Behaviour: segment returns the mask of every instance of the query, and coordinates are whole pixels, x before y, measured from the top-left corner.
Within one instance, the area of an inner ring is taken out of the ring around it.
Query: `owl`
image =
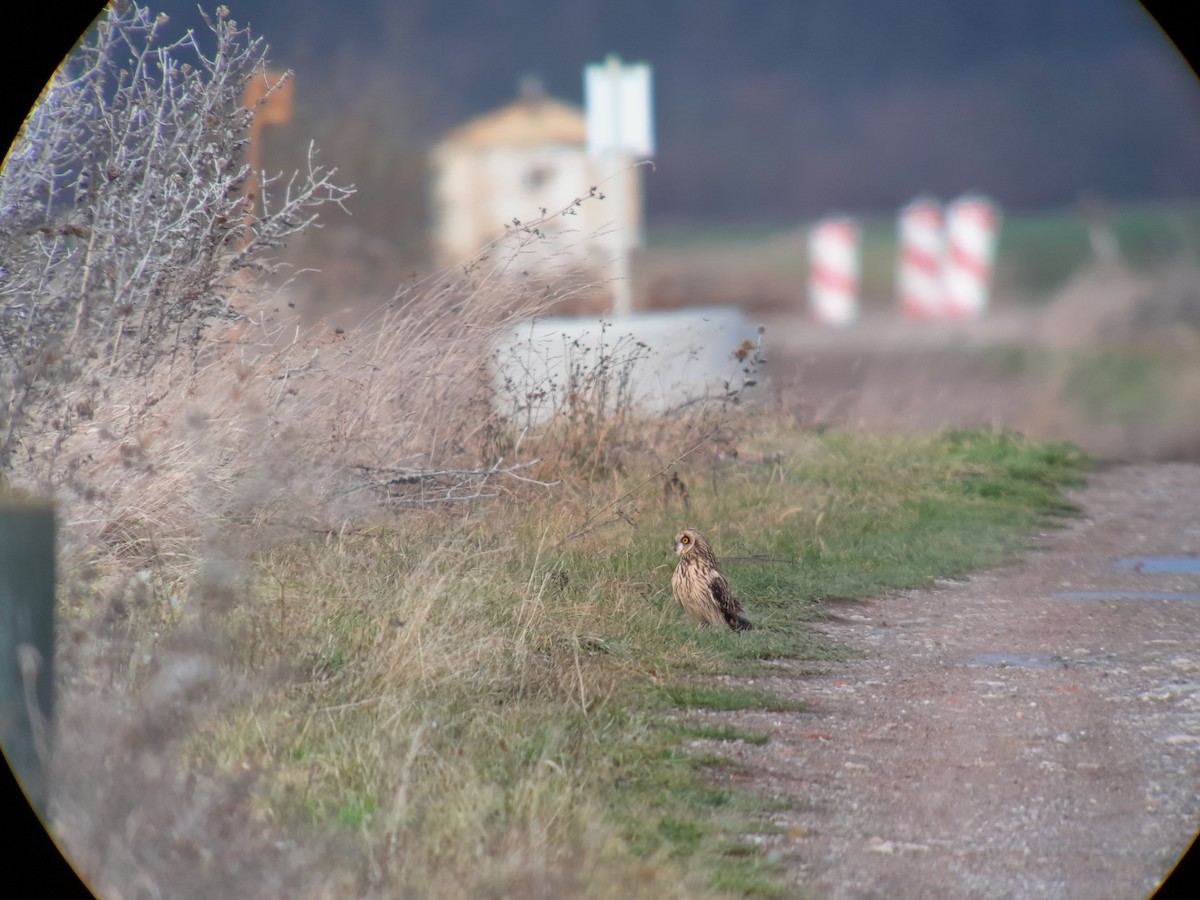
[[[672,587],[674,598],[692,620],[699,625],[720,625],[736,631],[750,630],[753,626],[744,615],[741,606],[733,596],[726,579],[717,569],[715,555],[705,538],[693,528],[684,528],[675,538],[675,551],[680,558],[672,577]]]

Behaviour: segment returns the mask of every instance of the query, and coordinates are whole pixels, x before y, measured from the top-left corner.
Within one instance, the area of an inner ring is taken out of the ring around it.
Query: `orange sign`
[[[244,88],[243,105],[248,108],[257,106],[255,121],[262,124],[282,124],[290,121],[291,115],[294,80],[289,77],[284,80],[288,73],[269,70],[261,70],[248,80]],[[275,90],[268,95],[271,88]]]
[[[246,161],[250,168],[249,177],[246,182],[246,197],[247,225],[251,222],[259,197],[258,173],[261,168],[261,129],[263,125],[288,123],[291,117],[293,87],[294,81],[284,71],[258,70],[246,83],[243,94],[243,107],[255,109],[255,114],[249,125]]]

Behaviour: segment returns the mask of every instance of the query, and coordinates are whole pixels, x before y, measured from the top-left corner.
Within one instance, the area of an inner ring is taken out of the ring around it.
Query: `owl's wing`
[[[742,612],[741,606],[733,596],[726,578],[718,572],[714,572],[711,576],[709,585],[712,596],[726,621],[731,623],[739,619]]]

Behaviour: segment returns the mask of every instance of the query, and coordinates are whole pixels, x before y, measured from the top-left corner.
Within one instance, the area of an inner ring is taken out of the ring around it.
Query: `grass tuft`
[[[702,740],[728,742],[740,741],[752,745],[765,745],[769,740],[769,735],[758,732],[747,732],[728,725],[713,726],[701,725],[685,725],[677,729],[683,738]]]
[[[688,710],[733,711],[755,709],[770,711],[798,711],[805,708],[805,703],[764,692],[741,688],[685,683],[669,685],[661,688],[661,694],[673,706]]]

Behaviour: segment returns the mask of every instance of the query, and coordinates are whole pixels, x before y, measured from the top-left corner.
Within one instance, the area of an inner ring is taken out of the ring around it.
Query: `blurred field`
[[[897,315],[894,294],[896,247],[894,222],[876,218],[862,219],[861,319],[846,329],[820,328],[807,313],[804,229],[666,227],[654,230],[636,269],[640,297],[649,305],[672,307],[718,302],[736,303],[767,324],[768,369],[777,392],[801,418],[866,428],[929,431],[949,427],[1002,426],[1041,438],[1073,441],[1099,457],[1128,459],[1200,459],[1200,207],[1161,207],[1115,209],[1105,217],[1074,211],[1007,217],[1003,222],[989,307],[982,319],[966,322],[914,322]],[[1115,241],[1119,258],[1103,264],[1094,257],[1088,226]]]
[[[803,304],[807,269],[806,226],[753,225],[744,227],[676,224],[650,227],[646,246],[635,269],[639,297],[649,306],[701,305],[713,302],[734,302],[749,309],[775,309]],[[994,277],[994,299],[996,304],[1045,304],[1076,273],[1093,262],[1087,220],[1079,210],[1010,214],[1003,219]],[[1113,210],[1105,221],[1118,245],[1123,263],[1136,273],[1147,273],[1200,256],[1200,206],[1182,205],[1135,207]],[[863,215],[859,220],[862,231],[861,296],[865,308],[884,310],[893,305],[896,258],[895,219]]]
[[[633,266],[636,304],[641,309],[670,309],[717,304],[734,304],[767,325],[768,372],[777,392],[800,418],[874,428],[926,431],[945,427],[1002,426],[1047,439],[1072,440],[1102,458],[1200,458],[1200,276],[1200,206],[1186,204],[1102,208],[1092,207],[1007,215],[1002,222],[989,309],[979,322],[916,323],[897,316],[895,299],[896,231],[892,217],[862,216],[861,320],[842,330],[821,329],[806,312],[806,224],[653,224]],[[382,236],[354,240],[352,232],[333,230],[300,245],[320,271],[297,286],[298,305],[310,319],[348,326],[382,303],[411,272],[388,258]],[[594,273],[552,312],[604,313],[610,305],[603,273]],[[1095,259],[1089,228],[1115,242],[1118,260],[1103,265]]]

